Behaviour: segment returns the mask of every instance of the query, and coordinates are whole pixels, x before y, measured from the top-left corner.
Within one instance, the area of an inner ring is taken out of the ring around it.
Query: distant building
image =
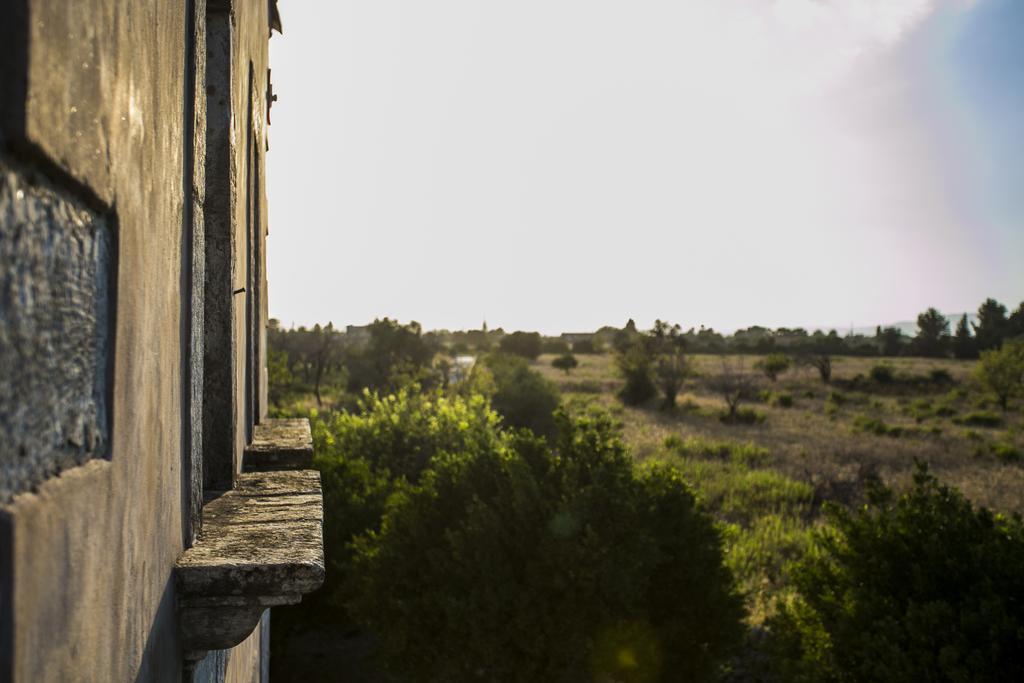
[[[571,345],[583,341],[593,341],[597,333],[589,332],[587,333],[563,333],[559,336],[562,340]]]

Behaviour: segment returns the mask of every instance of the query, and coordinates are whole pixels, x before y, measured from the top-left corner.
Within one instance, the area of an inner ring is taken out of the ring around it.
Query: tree
[[[571,370],[577,367],[579,363],[575,356],[570,352],[566,352],[552,360],[551,366],[564,371],[568,375],[570,374]]]
[[[918,354],[927,357],[940,357],[945,355],[949,339],[949,323],[944,315],[934,308],[930,308],[918,315],[917,320],[918,331],[913,343]]]
[[[677,324],[673,325],[656,319],[648,344],[654,355],[654,376],[664,395],[663,408],[667,410],[675,410],[677,397],[689,372],[685,351],[685,342],[681,334],[681,327]]]
[[[701,512],[679,473],[662,465],[638,474],[607,416],[570,420],[562,415],[558,437],[551,443],[519,436],[506,447],[441,459],[420,483],[390,498],[380,532],[363,536],[356,541],[357,582],[353,585],[351,606],[359,621],[379,638],[385,659],[409,681],[700,681],[714,678],[720,661],[736,647],[741,636],[742,607],[723,559],[720,535],[711,519]]]
[[[1024,337],[1024,301],[1018,305],[1018,306],[1010,315],[1007,321],[1007,336],[1014,338]]]
[[[639,405],[654,397],[658,392],[653,380],[653,358],[648,348],[648,342],[645,338],[637,336],[631,343],[616,352],[615,360],[618,373],[624,380],[624,384],[618,393],[618,397],[627,405]]]
[[[415,320],[406,325],[385,317],[376,320],[368,326],[369,340],[363,347],[349,349],[346,355],[346,363],[349,373],[349,389],[355,393],[366,389],[381,391],[394,391],[409,383],[433,384],[436,379],[429,371],[437,349],[424,338],[420,325]]]
[[[844,348],[843,342],[835,330],[831,330],[827,335],[818,330],[797,348],[799,362],[815,368],[824,384],[830,383],[832,372],[832,357],[842,352]]]
[[[992,298],[988,298],[982,303],[977,312],[978,322],[973,324],[978,352],[998,348],[1002,342],[1007,330],[1007,308]]]
[[[831,525],[818,533],[817,552],[807,554],[793,569],[793,581],[800,599],[784,604],[780,615],[769,623],[783,679],[802,681],[1024,681],[1024,659],[1021,655],[1021,634],[1024,628],[1024,526],[1019,517],[996,515],[984,508],[976,509],[957,490],[941,485],[920,465],[912,489],[897,498],[878,483],[870,490],[870,504],[853,510],[833,505],[825,508]]]
[[[732,422],[736,419],[739,406],[742,401],[750,397],[753,387],[753,378],[745,369],[745,364],[742,356],[722,356],[720,371],[710,379],[709,384],[712,389],[721,396],[726,404],[728,411],[725,419]]]
[[[771,353],[756,363],[755,367],[763,372],[767,378],[773,382],[777,380],[778,375],[786,371],[791,367],[792,362],[788,355],[780,353]]]
[[[301,346],[306,366],[311,374],[314,393],[318,407],[322,407],[321,387],[329,382],[325,381],[342,369],[339,362],[341,347],[339,335],[334,331],[332,322],[324,328],[317,324],[301,338]]]
[[[1024,391],[1024,341],[1016,340],[1010,340],[1005,342],[1000,349],[986,351],[981,352],[981,359],[977,369],[977,375],[983,385],[995,394],[1003,411],[1007,410],[1010,399],[1021,396]]]
[[[535,360],[542,352],[542,339],[539,333],[535,332],[525,332],[517,331],[502,338],[499,344],[499,348],[503,353],[515,355],[531,360]]]
[[[529,429],[539,436],[552,437],[556,429],[554,414],[560,402],[559,393],[552,383],[531,368],[526,360],[518,356],[494,352],[483,358],[482,363],[490,373],[493,383],[493,392],[490,396],[493,408],[502,416],[504,424],[513,428]]]
[[[978,357],[978,352],[976,346],[975,340],[972,335],[967,315],[965,313],[958,322],[952,342],[954,356],[959,359],[969,359]]]
[[[891,327],[884,328],[878,327],[876,330],[876,338],[880,355],[887,356],[898,356],[904,345],[904,340],[902,332],[899,328]]]

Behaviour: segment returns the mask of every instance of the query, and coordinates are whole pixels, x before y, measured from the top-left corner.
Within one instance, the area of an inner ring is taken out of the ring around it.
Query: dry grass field
[[[787,589],[787,565],[807,550],[811,531],[821,520],[822,504],[828,501],[854,506],[863,501],[865,482],[876,477],[898,489],[909,483],[917,460],[925,462],[942,481],[956,486],[975,503],[1005,513],[1024,512],[1024,421],[1019,404],[1004,414],[973,378],[974,361],[914,359],[835,358],[831,383],[825,386],[814,369],[790,369],[773,382],[755,369],[756,357],[739,359],[753,378],[753,398],[744,404],[755,411],[758,419],[750,424],[725,423],[720,419],[726,403],[711,388],[710,380],[722,367],[717,356],[691,356],[691,372],[674,412],[660,410],[657,398],[644,407],[626,407],[615,396],[620,385],[612,355],[578,355],[579,366],[569,374],[550,366],[553,356],[541,356],[533,367],[557,385],[567,406],[576,411],[599,405],[621,421],[624,437],[638,462],[668,461],[682,469],[693,483],[706,508],[724,522],[730,563],[750,597],[752,619],[756,622],[772,610],[772,601]],[[891,380],[871,380],[873,367],[882,364],[891,368]]]

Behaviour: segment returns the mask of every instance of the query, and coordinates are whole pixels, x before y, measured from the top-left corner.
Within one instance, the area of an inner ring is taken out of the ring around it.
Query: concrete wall
[[[0,681],[181,681],[184,667],[177,637],[172,567],[197,530],[202,462],[204,310],[211,314],[204,273],[211,183],[206,178],[205,26],[208,10],[226,11],[231,21],[230,163],[235,179],[247,177],[247,153],[263,179],[268,23],[267,0],[204,1],[58,0],[9,0],[0,23],[0,157],[7,185],[34,188],[13,203],[39,192],[91,216],[110,233],[110,258],[66,260],[37,276],[54,284],[68,267],[93,284],[111,276],[110,329],[93,354],[69,363],[66,348],[43,343],[92,308],[89,292],[42,323],[45,334],[2,340],[1,360],[22,359],[3,381],[35,382],[44,375],[73,388],[70,394],[51,392],[0,404],[0,467],[7,493],[0,506]],[[249,639],[228,653],[212,653],[197,669],[197,680],[259,680],[262,625]],[[245,246],[248,220],[258,206],[258,243],[266,244],[263,187],[256,187],[255,203],[246,207],[244,183],[231,201],[223,227]],[[260,416],[238,400],[230,408],[235,416],[228,453],[218,453],[237,471],[246,437],[246,419]],[[232,313],[233,344],[245,349],[246,297],[258,294],[248,286],[246,296],[234,296],[224,307]],[[13,319],[27,320],[24,300],[0,294],[0,322],[7,333]],[[73,222],[44,215],[37,220],[40,231],[68,237]],[[230,390],[240,398],[244,392],[245,362],[230,367]],[[0,209],[0,229],[8,240],[16,208]],[[77,349],[105,329],[101,319],[78,340],[65,340]],[[246,271],[246,253],[238,248],[231,256],[235,276]],[[0,283],[16,262],[0,255]],[[13,443],[31,444],[27,456],[11,450]],[[32,408],[31,415],[12,415],[24,404]],[[252,333],[260,336],[265,314]],[[18,471],[20,458],[33,461]]]

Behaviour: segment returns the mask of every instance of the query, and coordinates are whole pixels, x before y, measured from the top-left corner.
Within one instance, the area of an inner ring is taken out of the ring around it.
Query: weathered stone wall
[[[111,319],[110,292],[113,277],[112,236],[106,220],[69,194],[27,170],[0,157],[0,505],[64,469],[107,454],[109,438],[108,401]]]
[[[207,6],[204,0],[141,2],[121,0],[9,0],[0,23],[0,152],[5,160],[0,192],[15,199],[0,200],[0,268],[3,335],[0,351],[2,382],[40,388],[34,394],[0,398],[0,437],[9,442],[0,447],[0,562],[0,681],[181,681],[183,666],[176,621],[173,566],[195,533],[202,463],[204,312],[210,317],[204,272],[211,184],[207,182],[204,65]],[[216,0],[232,21],[230,172],[244,179],[249,128],[259,150],[265,149],[264,110],[268,31],[267,0]],[[240,646],[199,664],[197,680],[257,680],[262,626]],[[246,435],[244,406],[238,400],[226,462],[238,469]],[[244,246],[247,227],[244,200],[231,200],[225,227]],[[244,297],[227,302],[236,343],[247,335]],[[28,280],[52,303],[42,315],[20,298]],[[231,389],[241,396],[245,369],[237,362],[227,375]],[[245,253],[233,254],[235,274],[244,272]],[[44,335],[23,332],[40,319]],[[10,433],[25,445],[10,452]],[[33,262],[29,280],[16,273]],[[8,241],[17,230],[29,241]],[[59,264],[44,257],[61,253]],[[44,179],[27,186],[29,176]]]

